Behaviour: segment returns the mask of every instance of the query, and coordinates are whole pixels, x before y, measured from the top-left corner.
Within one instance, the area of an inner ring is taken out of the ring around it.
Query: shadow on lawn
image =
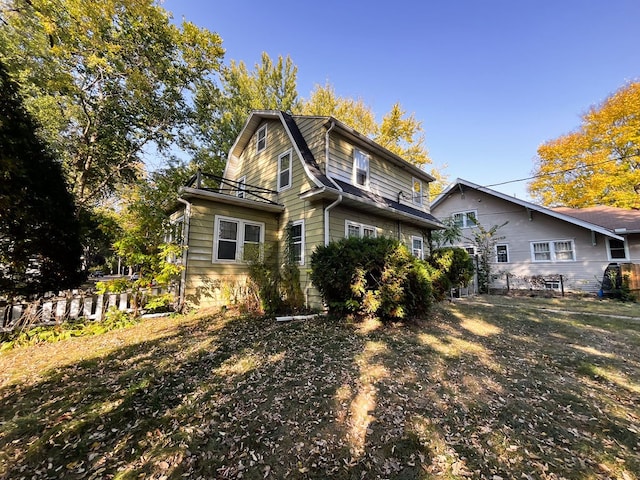
[[[450,431],[449,443],[472,471],[512,478],[529,475],[539,479],[553,475],[575,478],[607,477],[636,478],[633,472],[640,472],[640,422],[637,407],[640,401],[640,357],[636,347],[640,341],[640,324],[628,321],[613,322],[595,317],[559,317],[549,313],[539,312],[525,314],[522,310],[497,310],[489,306],[459,305],[452,308],[450,319],[429,336],[417,338],[447,359],[446,373],[441,380],[453,391],[447,394],[451,415],[446,422]]]
[[[187,324],[159,338],[121,348],[110,354],[53,371],[43,382],[28,386],[14,385],[0,390],[3,407],[0,416],[0,474],[5,478],[140,478],[285,478],[430,478],[435,475],[518,478],[589,477],[639,471],[637,418],[638,352],[623,351],[630,338],[640,338],[634,324],[625,332],[588,324],[584,326],[541,316],[524,318],[518,309],[496,316],[487,307],[455,306],[423,324],[406,327],[357,328],[334,320],[280,324],[264,319],[211,318]],[[612,371],[630,373],[613,378]]]

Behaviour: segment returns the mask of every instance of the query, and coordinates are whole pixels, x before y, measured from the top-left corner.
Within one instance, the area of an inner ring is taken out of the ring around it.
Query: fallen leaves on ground
[[[537,479],[589,478],[636,479],[640,466],[640,392],[640,322],[562,315],[531,309],[531,305],[500,307],[486,302],[439,305],[428,319],[405,325],[376,325],[370,328],[333,319],[283,323],[227,314],[148,321],[124,331],[107,333],[100,339],[75,339],[50,346],[34,347],[0,357],[4,380],[0,387],[0,478],[246,478],[426,479],[430,478]],[[37,372],[16,363],[17,358],[39,365]]]

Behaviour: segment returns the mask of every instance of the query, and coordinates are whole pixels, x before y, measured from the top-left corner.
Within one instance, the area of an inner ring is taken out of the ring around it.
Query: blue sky
[[[265,50],[272,58],[289,55],[298,68],[298,93],[306,99],[316,84],[330,83],[340,96],[362,99],[374,112],[378,120],[398,101],[407,112],[423,122],[427,147],[434,164],[442,169],[452,182],[457,176],[484,186],[531,176],[538,145],[579,127],[581,114],[630,81],[640,80],[640,0],[396,0],[392,2],[326,0],[322,2],[231,0],[167,0],[162,4],[179,21],[183,18],[220,34],[226,51],[225,62],[244,61],[251,70]],[[525,181],[490,187],[504,193],[528,200]]]

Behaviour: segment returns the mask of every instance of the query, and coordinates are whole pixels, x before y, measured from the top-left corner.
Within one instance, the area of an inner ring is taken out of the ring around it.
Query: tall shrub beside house
[[[442,247],[433,251],[429,259],[429,264],[433,267],[432,278],[434,293],[435,298],[440,300],[446,297],[451,288],[468,284],[473,278],[474,268],[473,260],[465,249],[457,247]]]
[[[406,246],[396,240],[384,237],[374,238],[361,238],[351,237],[319,247],[313,253],[311,259],[311,279],[320,292],[331,313],[337,314],[373,315],[385,320],[389,320],[416,317],[427,312],[432,302],[432,291],[429,272],[426,264],[410,254]]]

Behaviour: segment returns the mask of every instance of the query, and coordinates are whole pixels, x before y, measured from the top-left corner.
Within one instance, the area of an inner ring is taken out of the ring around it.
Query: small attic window
[[[266,124],[260,128],[257,132],[257,139],[256,148],[257,154],[266,148],[267,136],[267,126]]]

